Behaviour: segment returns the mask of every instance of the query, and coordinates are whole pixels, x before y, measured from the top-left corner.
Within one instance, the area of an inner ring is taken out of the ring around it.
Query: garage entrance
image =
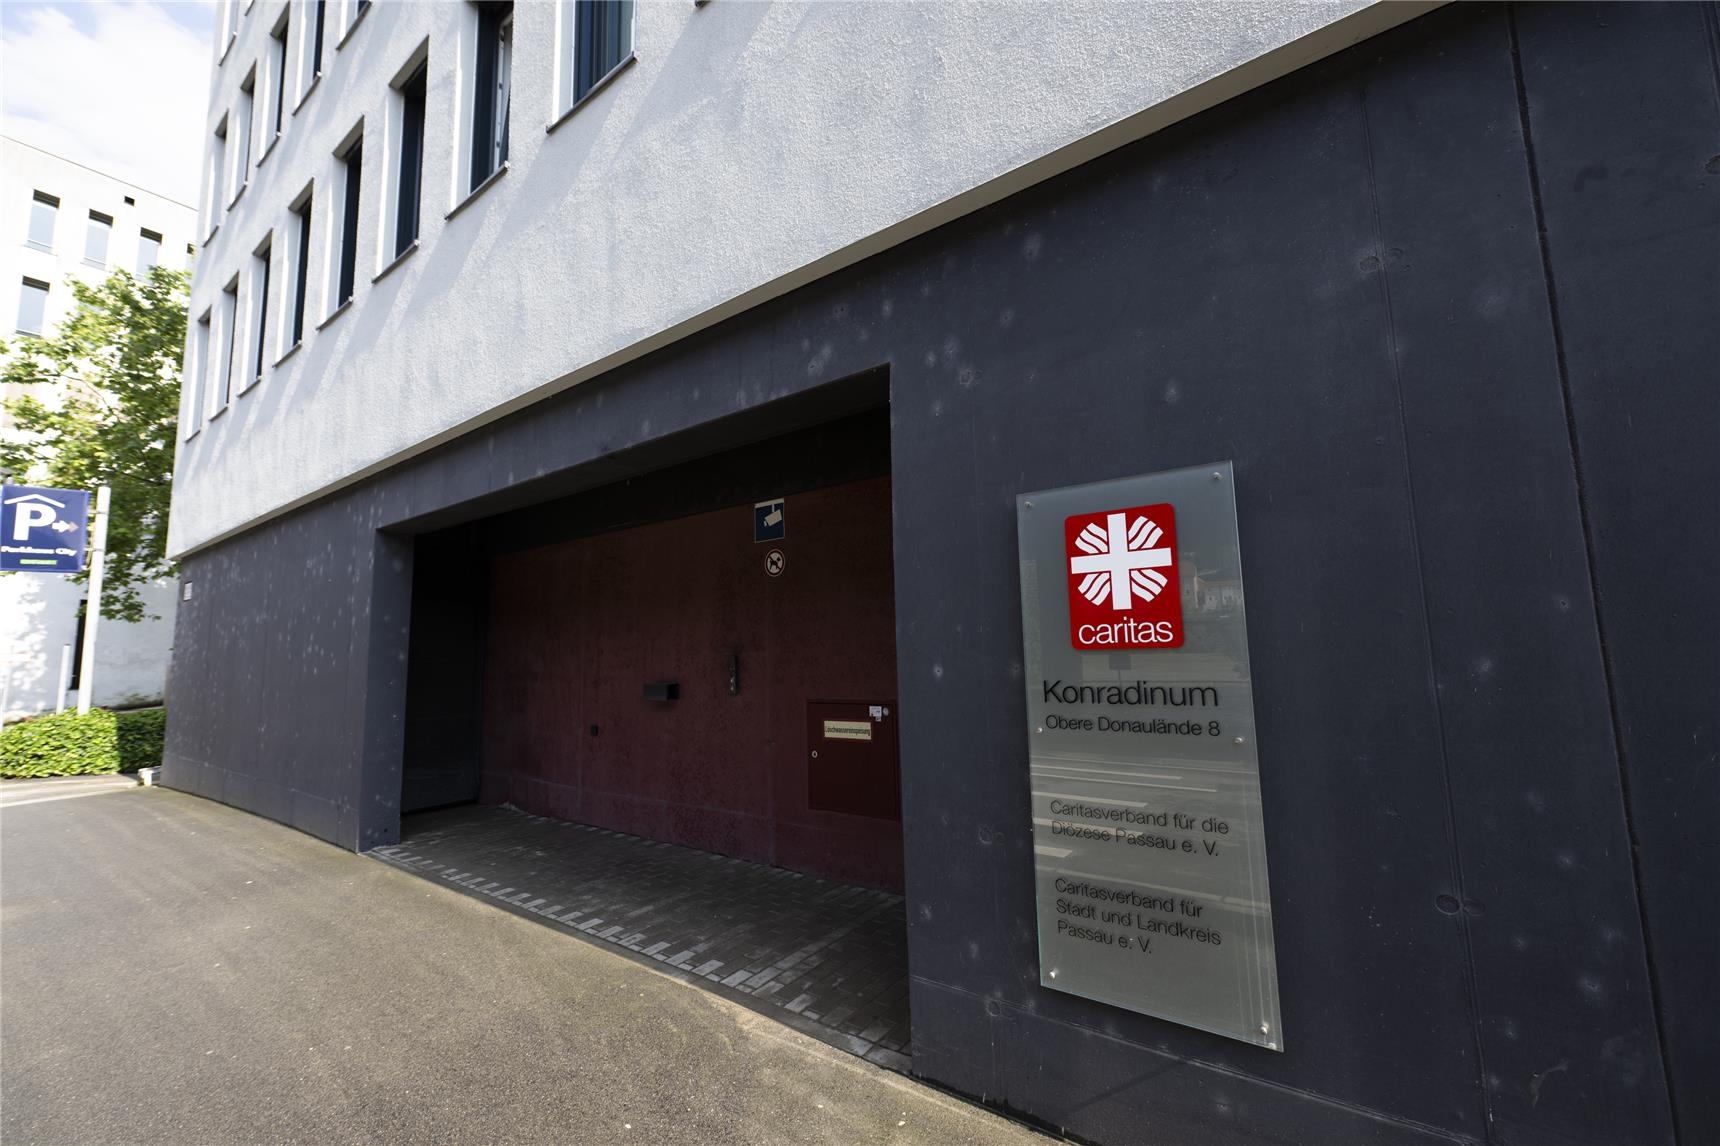
[[[890,478],[876,477],[724,508],[501,555],[492,560],[485,670],[485,713],[480,800],[848,882],[901,891],[901,845],[895,750],[895,642],[890,537]]]
[[[887,410],[874,410],[416,538],[400,844],[381,857],[658,962],[688,977],[829,1029],[813,1033],[881,1061],[906,1053],[906,968]]]

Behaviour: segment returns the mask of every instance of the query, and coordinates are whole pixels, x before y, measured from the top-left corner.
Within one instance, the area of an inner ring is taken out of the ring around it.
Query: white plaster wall
[[[365,147],[356,301],[211,421],[186,397],[170,544],[176,555],[192,550],[1101,153],[1425,11],[1430,4],[1192,0],[1182,3],[779,3],[667,0],[637,4],[635,63],[556,129],[559,4],[521,0],[516,9],[510,172],[449,220],[456,202],[471,8],[460,0],[374,4],[336,49],[352,0],[331,1],[325,69],[201,255],[191,317],[218,306],[224,285],[240,274],[240,315],[249,313],[249,256],[268,233],[284,234],[291,200],[313,184],[317,200],[308,326],[329,314],[329,244],[338,185],[333,151],[362,119]],[[389,82],[427,39],[430,50],[422,246],[378,282],[369,281],[385,264],[380,209],[391,174]],[[208,131],[235,105],[241,77],[267,55],[280,0],[235,9],[237,31],[215,72]],[[270,312],[284,315],[289,276],[276,270]]]
[[[0,718],[8,722],[55,709],[62,647],[72,643],[75,658],[76,616],[85,590],[64,574],[0,574],[0,691]],[[162,701],[171,649],[176,598],[174,584],[163,581],[140,591],[146,610],[158,618],[131,624],[104,619],[99,625],[93,703],[99,706],[133,707]],[[67,693],[68,707],[77,705],[79,693],[75,688]]]

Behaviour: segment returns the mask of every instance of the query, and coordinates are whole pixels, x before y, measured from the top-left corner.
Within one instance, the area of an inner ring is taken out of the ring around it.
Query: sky
[[[172,199],[195,206],[198,198],[201,154],[211,75],[215,10],[213,0],[86,0],[56,3],[0,0],[0,132]]]

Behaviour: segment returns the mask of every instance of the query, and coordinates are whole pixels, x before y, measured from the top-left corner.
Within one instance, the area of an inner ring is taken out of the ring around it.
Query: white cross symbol
[[[1137,518],[1131,530],[1124,512],[1107,514],[1105,531],[1101,532],[1095,523],[1089,523],[1076,538],[1076,545],[1087,555],[1070,558],[1070,575],[1085,575],[1077,590],[1095,605],[1109,591],[1112,609],[1120,611],[1130,608],[1132,589],[1148,602],[1156,597],[1166,583],[1164,575],[1151,571],[1172,565],[1173,555],[1170,548],[1149,548],[1162,537],[1162,531],[1147,518]]]

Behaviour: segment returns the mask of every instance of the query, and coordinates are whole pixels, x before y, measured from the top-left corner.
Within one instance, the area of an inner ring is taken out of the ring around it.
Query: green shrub
[[[166,720],[165,707],[116,713],[116,738],[120,772],[131,773],[143,767],[154,767],[161,763],[164,747]]]
[[[131,771],[160,763],[165,727],[165,709],[153,709],[119,713],[94,708],[82,717],[73,711],[29,719],[0,730],[0,777],[15,778],[97,774]]]

